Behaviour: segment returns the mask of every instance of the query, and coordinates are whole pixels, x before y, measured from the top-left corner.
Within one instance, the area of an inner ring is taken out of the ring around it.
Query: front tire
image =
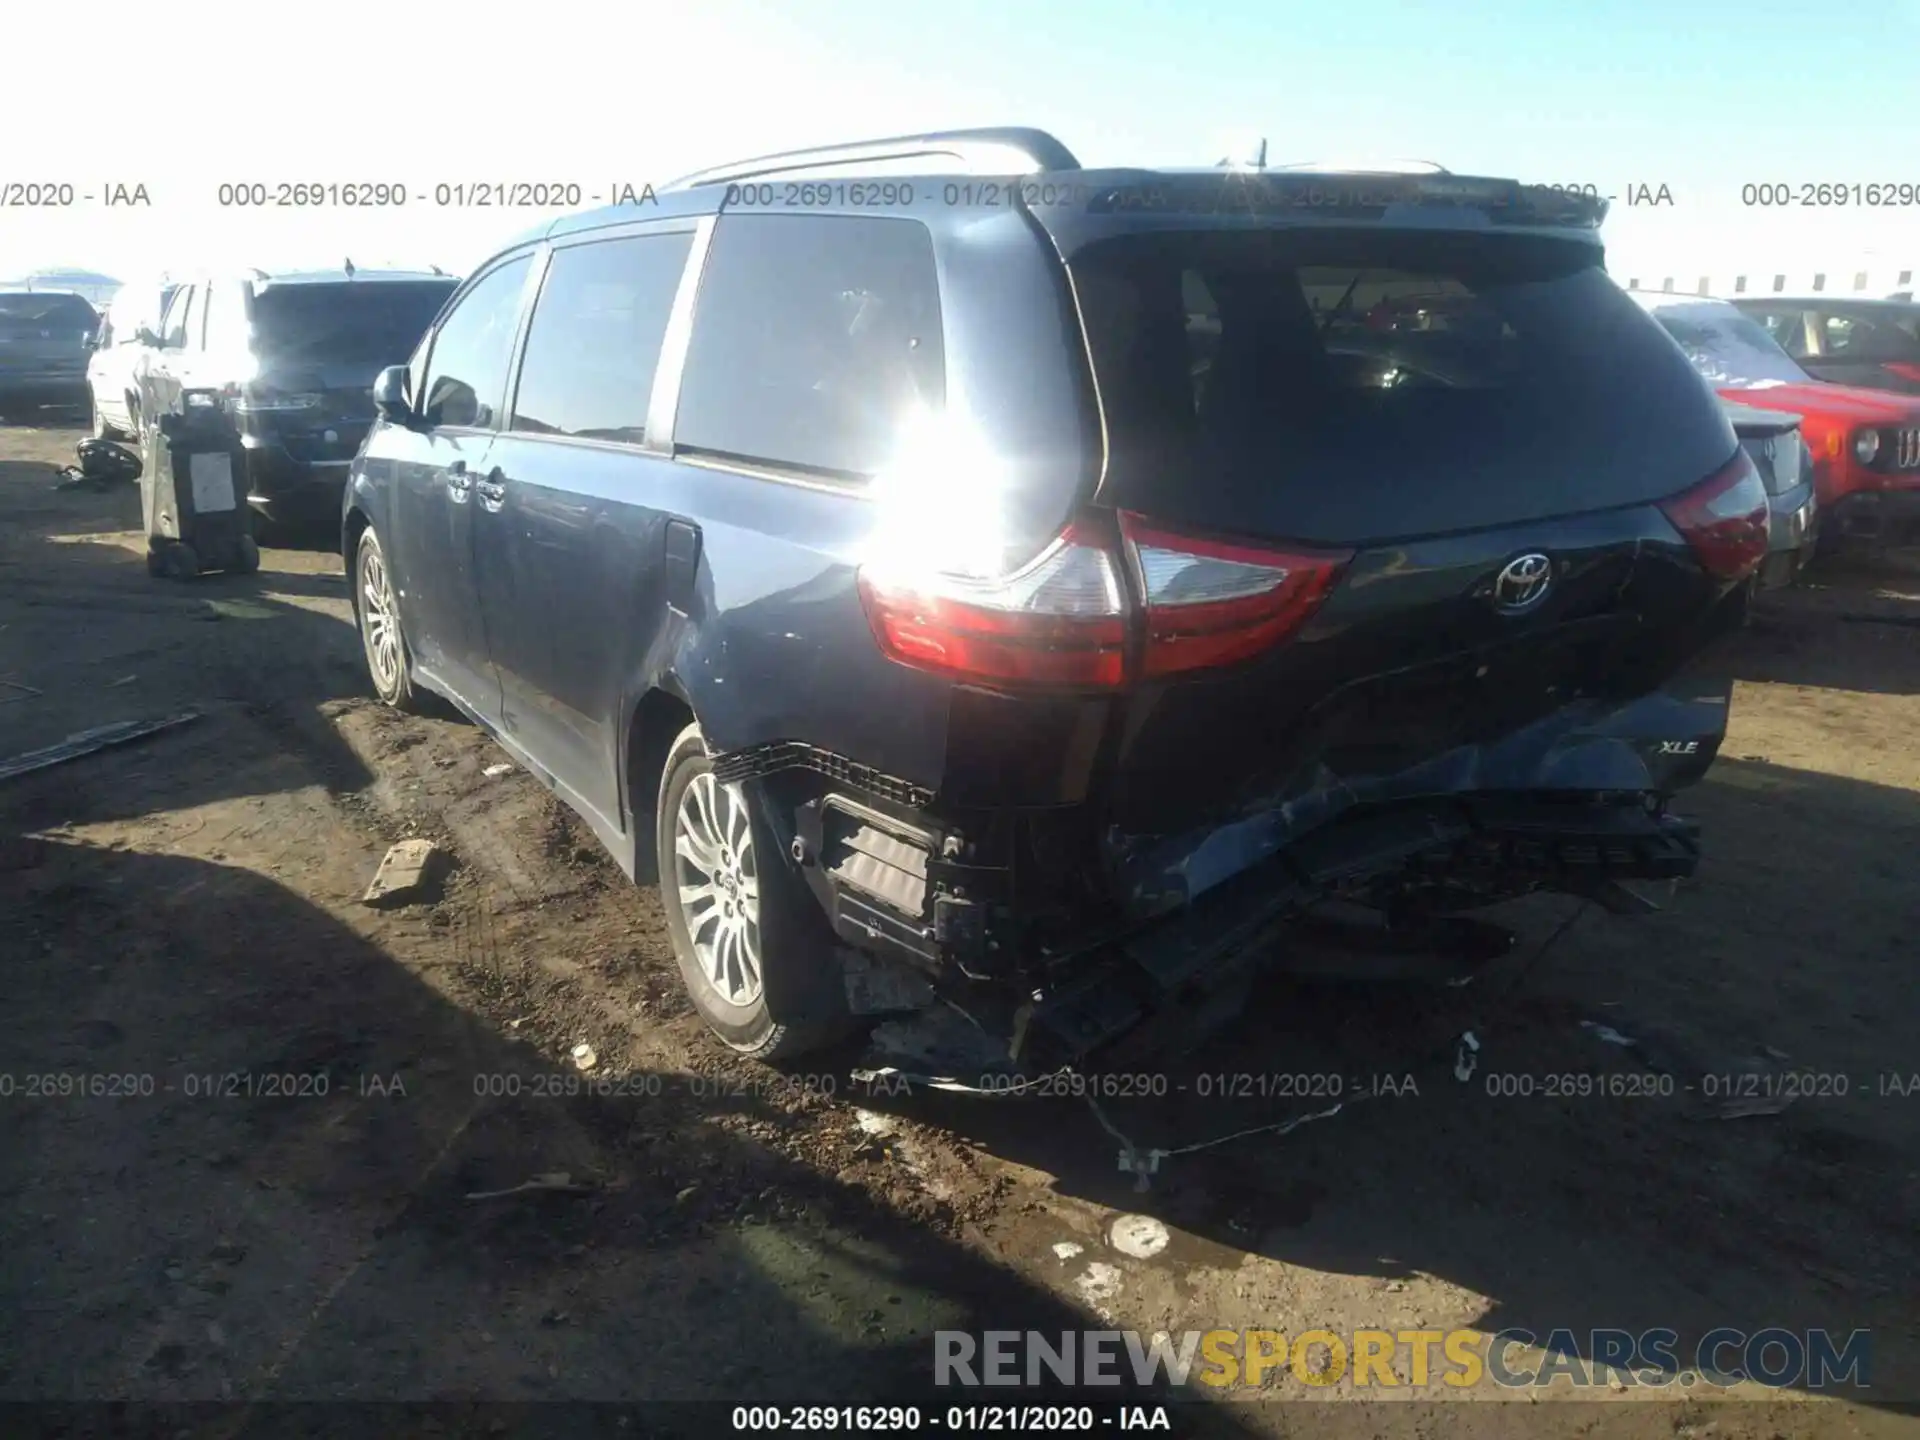
[[[401,624],[399,606],[382,547],[371,526],[362,535],[355,549],[353,567],[356,617],[369,674],[376,694],[385,705],[406,713],[419,713],[419,703],[410,675],[411,663]]]
[[[780,847],[746,788],[718,782],[697,724],[683,729],[666,760],[656,813],[661,895],[675,955],[690,997],[713,1033],[732,1049],[763,1062],[787,1059],[813,1052],[843,1035],[849,1020],[840,969],[824,919],[803,883],[787,869]]]
[[[96,399],[91,401],[92,415],[92,434],[94,438],[113,441],[122,441],[128,438],[125,432],[107,420]]]

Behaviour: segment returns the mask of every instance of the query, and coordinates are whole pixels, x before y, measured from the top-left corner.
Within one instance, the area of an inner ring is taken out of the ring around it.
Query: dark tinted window
[[[89,303],[77,295],[33,292],[0,292],[0,329],[17,330],[91,331],[97,323],[97,314]]]
[[[944,405],[944,359],[938,287],[930,234],[918,221],[854,217],[728,216],[719,220],[701,286],[675,428],[677,445],[805,468],[865,475],[882,468],[897,445],[898,428],[917,406],[937,410]]]
[[[1711,397],[1640,307],[1605,274],[1590,247],[1568,241],[1395,230],[1278,230],[1133,235],[1086,248],[1072,263],[1111,447],[1109,481],[1122,504],[1224,530],[1333,542],[1439,533],[1631,503],[1684,489],[1726,461],[1734,441]]]
[[[531,259],[522,255],[486,275],[460,301],[437,332],[429,358],[424,410],[430,423],[438,425],[491,427],[504,387],[518,315],[519,302]]]
[[[1780,310],[1776,311],[1744,311],[1764,329],[1771,338],[1791,355],[1804,355],[1806,351],[1804,315],[1800,310]]]
[[[690,233],[638,236],[556,250],[530,322],[511,424],[513,430],[636,443],[644,439],[648,406],[667,321],[693,239]]]
[[[368,280],[336,283],[302,283],[263,287],[253,296],[252,315],[255,351],[264,360],[286,359],[302,361],[356,363],[375,368],[404,363],[459,283],[452,279],[421,281]]]
[[[1892,316],[1869,318],[1857,315],[1835,314],[1822,317],[1822,348],[1824,354],[1837,358],[1868,361],[1908,361],[1920,359],[1920,340],[1916,340],[1911,320],[1904,330]]]

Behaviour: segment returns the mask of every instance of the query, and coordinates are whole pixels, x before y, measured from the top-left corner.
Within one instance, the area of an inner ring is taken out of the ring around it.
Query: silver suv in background
[[[1801,433],[1799,415],[1762,409],[1724,400],[1721,404],[1742,446],[1760,474],[1769,498],[1769,552],[1757,578],[1760,589],[1771,589],[1791,585],[1814,554],[1818,540],[1819,516],[1814,458]]]

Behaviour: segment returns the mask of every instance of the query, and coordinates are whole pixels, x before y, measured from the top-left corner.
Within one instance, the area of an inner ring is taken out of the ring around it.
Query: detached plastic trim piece
[[[0,762],[0,781],[52,767],[109,748],[135,741],[199,718],[199,712],[190,711],[159,719],[125,721],[75,733],[53,746],[20,754]]]

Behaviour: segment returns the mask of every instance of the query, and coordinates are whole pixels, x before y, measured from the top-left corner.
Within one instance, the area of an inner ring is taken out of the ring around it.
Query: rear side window
[[[533,311],[510,426],[515,431],[633,443],[644,441],[649,402],[667,323],[692,243],[690,232],[629,237],[568,247],[555,252]]]
[[[1592,247],[1555,239],[1423,231],[1278,229],[1129,235],[1085,248],[1071,263],[1108,438],[1107,492],[1120,504],[1215,529],[1341,544],[1459,531],[1642,502],[1685,489],[1727,460],[1733,440],[1710,395],[1639,307],[1606,276]]]
[[[1900,361],[1920,358],[1920,343],[1910,330],[1903,330],[1891,319],[1882,320],[1835,314],[1822,317],[1823,352],[1834,357],[1870,361]]]
[[[884,467],[898,445],[902,424],[919,409],[939,410],[944,404],[944,361],[938,281],[930,233],[917,220],[806,216],[725,216],[718,222],[701,284],[675,426],[675,442],[684,447],[783,466],[853,476],[869,476]]]
[[[495,426],[497,409],[505,386],[519,312],[519,304],[531,261],[529,256],[519,256],[485,275],[458,301],[438,330],[429,356],[423,409],[428,422],[434,425],[485,428]]]
[[[186,343],[186,319],[189,302],[194,292],[194,286],[184,286],[176,290],[167,304],[161,335],[162,348],[171,349],[183,348]]]

